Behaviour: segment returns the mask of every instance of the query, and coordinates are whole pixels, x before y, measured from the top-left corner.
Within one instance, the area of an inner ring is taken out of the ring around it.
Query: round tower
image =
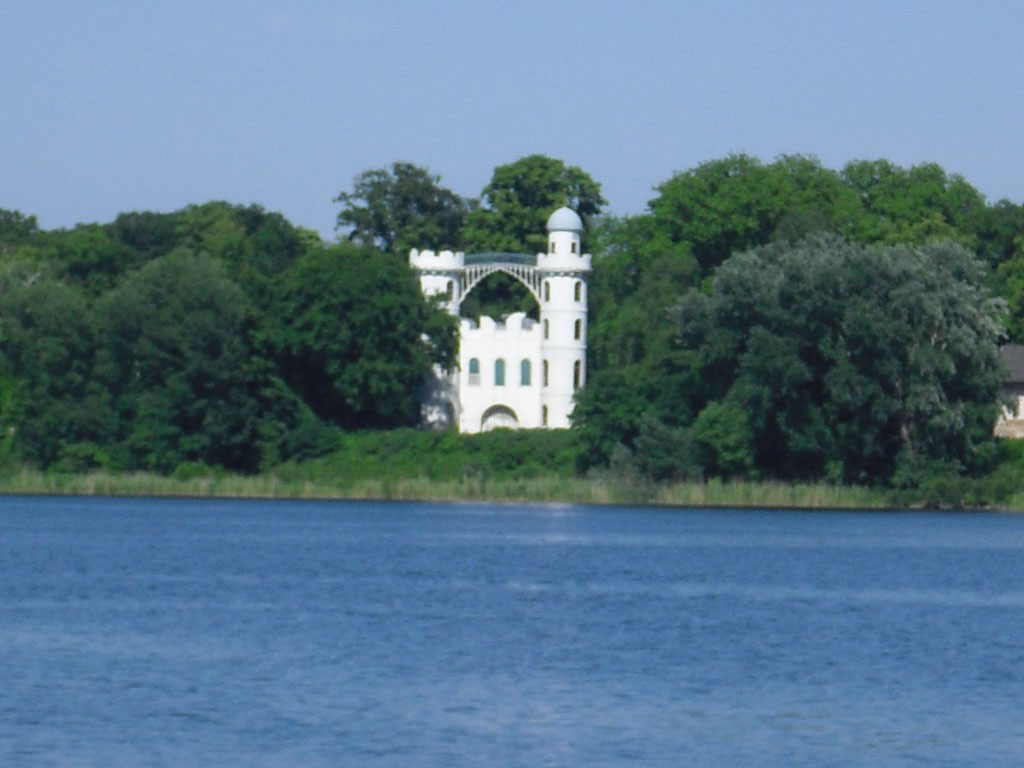
[[[540,280],[540,316],[542,328],[541,354],[542,425],[561,429],[570,426],[569,416],[573,410],[573,395],[586,382],[587,281],[591,266],[591,255],[582,253],[581,235],[583,224],[578,214],[567,206],[553,212],[547,222],[548,240],[546,253],[538,254],[537,263]]]

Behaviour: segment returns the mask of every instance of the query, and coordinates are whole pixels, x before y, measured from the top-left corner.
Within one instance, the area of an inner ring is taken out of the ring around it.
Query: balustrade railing
[[[464,257],[464,262],[465,266],[486,264],[505,263],[528,266],[536,266],[537,258],[535,254],[531,254],[507,252],[481,252],[479,253],[467,253]]]

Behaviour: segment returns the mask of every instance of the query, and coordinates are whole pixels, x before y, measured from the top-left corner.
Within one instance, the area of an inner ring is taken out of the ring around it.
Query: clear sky
[[[1018,1],[754,2],[542,2],[526,0],[448,2],[141,0],[9,0],[0,11],[0,206],[36,215],[44,229],[112,219],[121,210],[173,210],[212,199],[258,204],[333,238],[337,194],[361,171],[403,160],[425,166],[461,195],[477,196],[497,165],[540,152],[580,166],[601,183],[613,214],[642,212],[657,185],[674,173],[732,152],[748,152],[768,161],[783,153],[813,153],[831,168],[853,159],[885,157],[903,166],[932,160],[961,175],[992,199],[1024,200],[1024,4]]]

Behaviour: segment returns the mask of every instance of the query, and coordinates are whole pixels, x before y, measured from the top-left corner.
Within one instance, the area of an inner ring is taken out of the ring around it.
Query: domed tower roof
[[[581,219],[578,214],[569,207],[563,206],[554,211],[549,218],[547,222],[547,229],[549,232],[556,231],[572,231],[579,232],[583,230],[583,224]]]

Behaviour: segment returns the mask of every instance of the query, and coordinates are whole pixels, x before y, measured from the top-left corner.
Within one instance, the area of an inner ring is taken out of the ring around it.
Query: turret
[[[537,264],[540,278],[542,339],[542,424],[549,427],[568,427],[575,391],[584,385],[586,376],[587,280],[591,266],[591,255],[582,253],[581,233],[584,226],[580,218],[571,208],[563,207],[555,211],[548,220],[548,246],[546,254],[538,254]]]
[[[538,254],[537,265],[540,269],[580,271],[589,271],[591,267],[591,256],[582,252],[581,236],[583,224],[576,212],[567,207],[562,207],[553,212],[547,221],[548,243],[546,253]]]

